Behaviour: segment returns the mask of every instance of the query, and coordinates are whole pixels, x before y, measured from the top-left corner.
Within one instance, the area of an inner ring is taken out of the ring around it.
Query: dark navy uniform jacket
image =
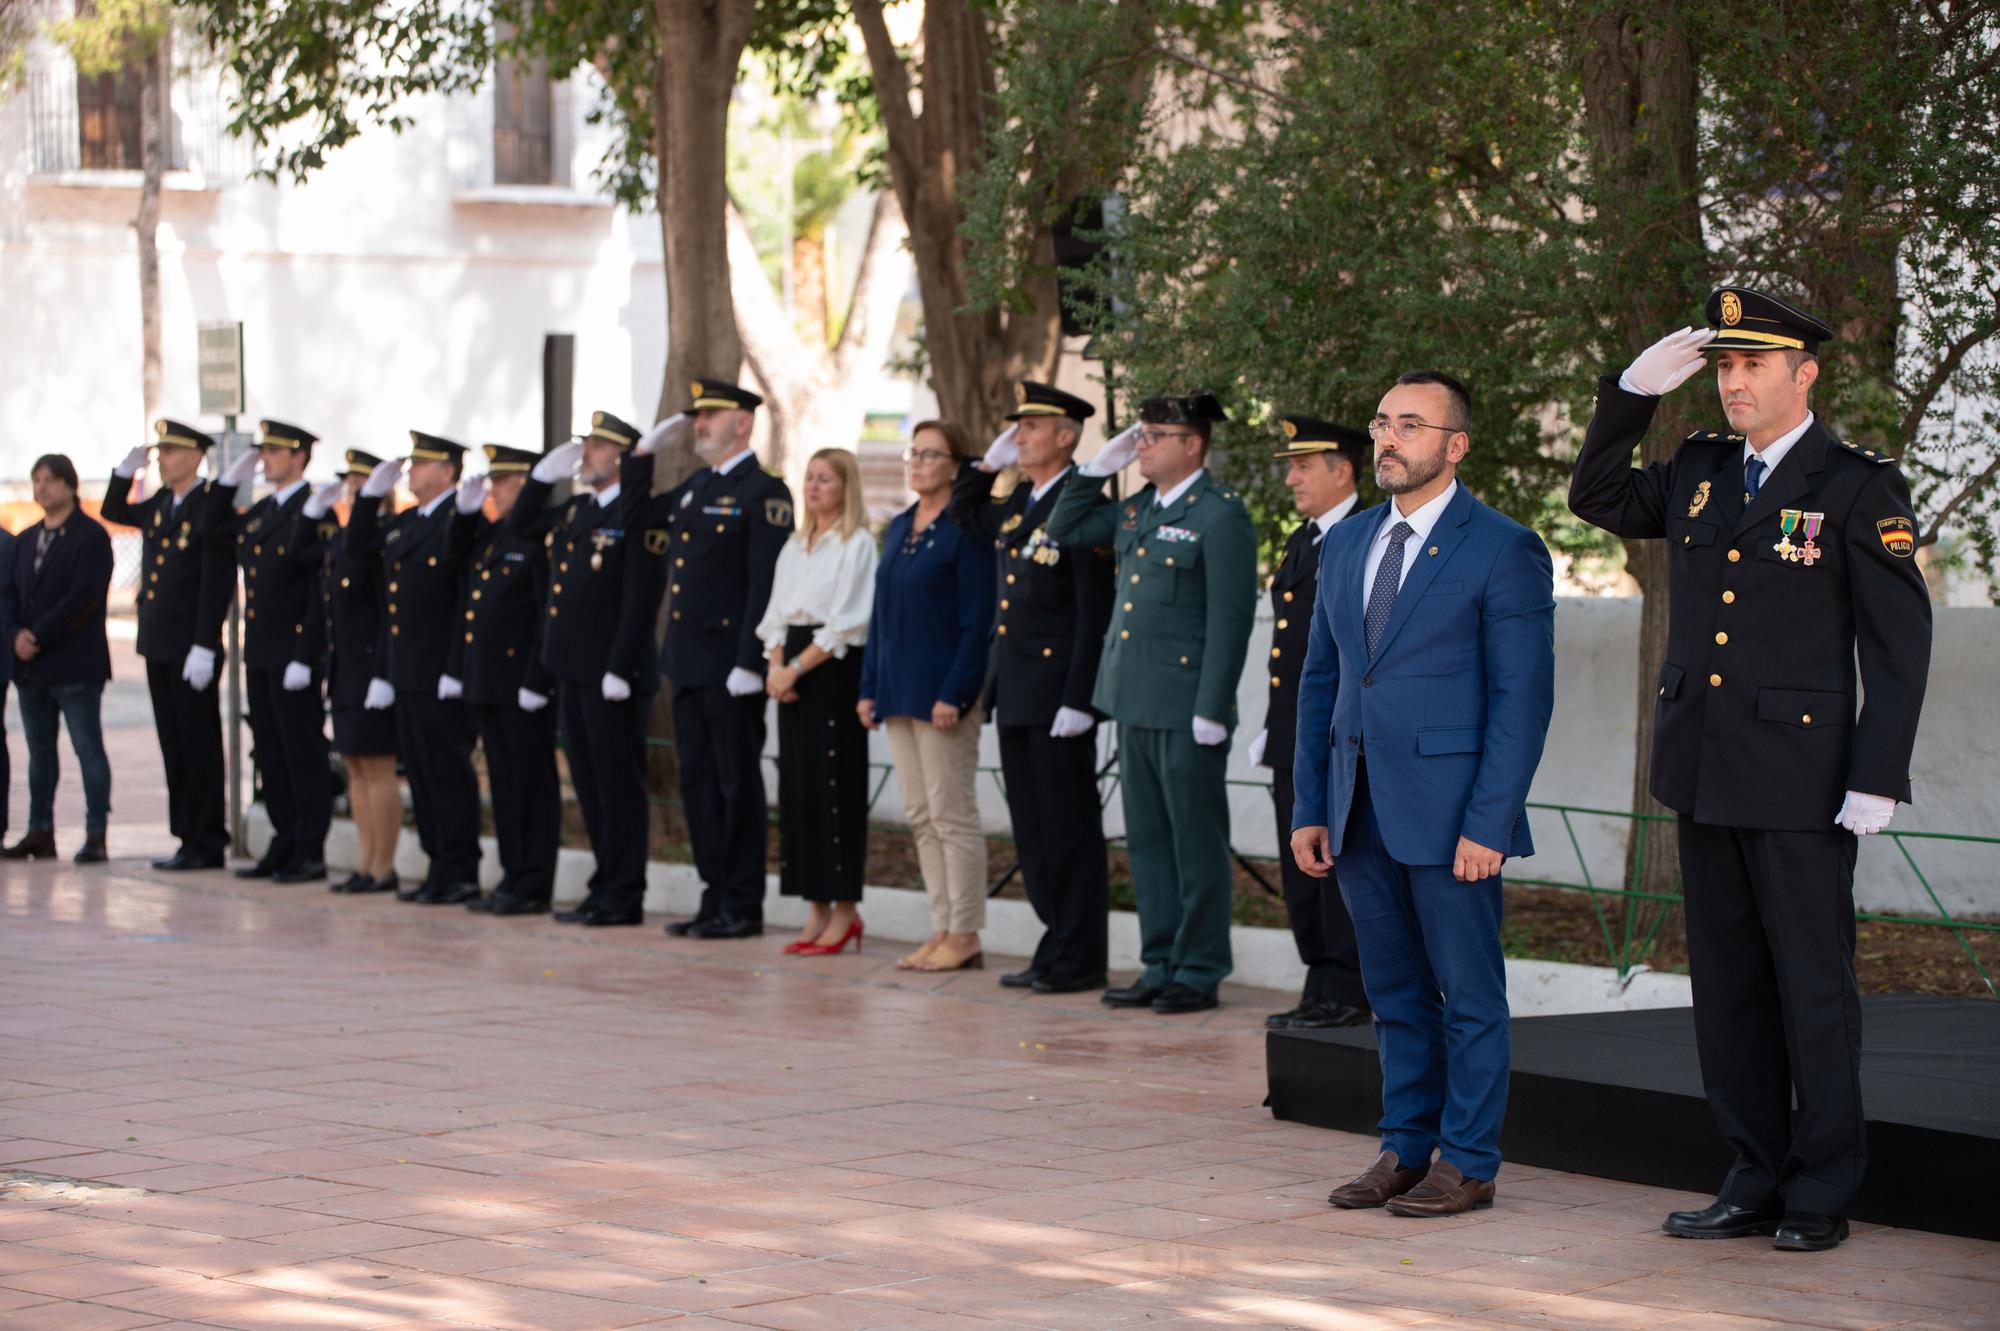
[[[347,532],[330,515],[313,525],[303,514],[299,517],[300,534],[287,549],[299,548],[318,565],[323,611],[316,624],[308,622],[308,641],[315,644],[327,684],[327,702],[330,707],[363,707],[369,682],[383,673],[379,658],[385,598],[380,560],[352,554]]]
[[[550,675],[566,684],[587,687],[594,695],[607,672],[625,679],[636,697],[655,693],[658,676],[654,629],[666,582],[668,527],[635,525],[648,516],[652,500],[641,490],[622,489],[610,506],[599,504],[593,494],[579,493],[557,510],[548,508],[552,484],[528,478],[505,524],[515,536],[544,541],[552,564],[540,659]]]
[[[462,682],[465,700],[470,704],[515,707],[522,687],[546,697],[554,690],[541,658],[542,626],[547,623],[548,565],[546,541],[523,537],[482,516],[455,514],[452,521],[472,530],[466,597],[446,671]]]
[[[384,581],[383,629],[378,653],[382,676],[398,689],[433,695],[456,640],[465,584],[465,556],[477,531],[469,524],[454,528],[455,499],[447,493],[427,516],[418,506],[384,518],[379,498],[358,495],[350,513],[346,540],[357,557],[380,557]]]
[[[221,629],[237,584],[234,555],[228,541],[216,539],[234,517],[228,501],[234,492],[221,490],[209,481],[198,482],[178,504],[171,490],[161,489],[137,505],[130,502],[130,490],[137,479],[112,475],[100,510],[105,521],[139,529],[142,545],[142,587],[137,606],[138,635],[137,652],[143,659],[180,667],[192,646],[202,646],[221,656]]]
[[[1273,622],[1268,701],[1264,727],[1267,732],[1264,763],[1273,770],[1290,771],[1296,744],[1299,677],[1305,663],[1318,584],[1319,554],[1315,539],[1320,529],[1315,521],[1309,519],[1291,533],[1270,587]]]
[[[310,665],[317,679],[322,669],[319,632],[308,635],[308,625],[321,615],[318,572],[314,563],[293,558],[287,553],[296,537],[297,519],[312,491],[301,482],[282,504],[269,494],[218,528],[223,537],[234,536],[236,558],[244,573],[244,662],[247,667],[268,671],[281,671],[294,660]],[[234,505],[237,489],[217,482],[212,488],[226,507]]]
[[[13,602],[9,614],[9,637],[3,648],[13,658],[13,635],[23,628],[33,631],[40,648],[32,661],[13,660],[14,678],[20,683],[51,687],[108,682],[111,673],[106,623],[107,595],[113,567],[111,540],[102,525],[77,507],[56,530],[38,575],[34,568],[35,547],[45,526],[40,521],[23,530],[13,542]]]

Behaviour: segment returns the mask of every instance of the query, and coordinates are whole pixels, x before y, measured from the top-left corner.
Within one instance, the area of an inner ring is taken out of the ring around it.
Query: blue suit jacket
[[[1407,546],[1409,569],[1373,657],[1364,648],[1365,562],[1389,505],[1378,506],[1335,525],[1322,543],[1320,572],[1298,710],[1293,827],[1327,826],[1333,855],[1339,856],[1354,794],[1357,762],[1365,752],[1371,795],[1389,855],[1405,865],[1450,865],[1460,836],[1509,856],[1534,853],[1524,808],[1553,709],[1554,607],[1551,559],[1539,536],[1477,501],[1461,482],[1425,543]]]

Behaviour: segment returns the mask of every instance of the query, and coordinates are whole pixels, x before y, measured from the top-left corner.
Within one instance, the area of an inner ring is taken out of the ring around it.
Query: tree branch
[[[845,378],[860,354],[875,342],[882,323],[893,321],[895,302],[899,302],[909,275],[908,264],[891,261],[907,244],[907,235],[893,194],[885,190],[877,196],[850,296],[847,316],[831,356],[837,373]]]
[[[1163,43],[1154,46],[1158,54],[1175,63],[1217,79],[1224,83],[1296,111],[1309,110],[1307,103],[1286,93],[1266,87],[1250,79],[1237,75]]]
[[[1937,541],[1945,524],[1955,511],[1974,497],[2000,470],[2000,451],[1992,459],[1979,475],[1974,478],[1940,509],[1918,541],[1919,546],[1931,545]]]
[[[1924,383],[1913,396],[1899,427],[1899,440],[1904,452],[1913,445],[1918,431],[1931,405],[1969,352],[1992,336],[1995,330],[1994,321],[1990,319],[1977,324],[1947,348],[1944,357],[1937,362]]]

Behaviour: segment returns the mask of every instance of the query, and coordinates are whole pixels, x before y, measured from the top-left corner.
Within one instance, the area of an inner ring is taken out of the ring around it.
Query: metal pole
[[[249,853],[245,836],[241,731],[242,705],[242,625],[241,602],[234,592],[234,585],[238,579],[232,571],[232,590],[228,621],[228,745],[227,754],[230,796],[230,835],[236,854],[246,857]],[[225,418],[225,460],[234,461],[232,450],[236,440],[236,417],[228,414]]]

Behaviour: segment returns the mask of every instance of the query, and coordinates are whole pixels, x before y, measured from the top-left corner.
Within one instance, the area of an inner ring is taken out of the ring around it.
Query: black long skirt
[[[781,894],[822,902],[861,900],[867,836],[868,734],[854,712],[859,696],[861,650],[851,648],[844,658],[831,659],[802,675],[797,686],[798,701],[778,706]],[[815,626],[790,626],[785,655],[791,659],[810,645]]]

